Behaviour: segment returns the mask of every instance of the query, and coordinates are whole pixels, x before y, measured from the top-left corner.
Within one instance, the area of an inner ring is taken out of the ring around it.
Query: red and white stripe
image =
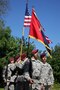
[[[30,27],[31,20],[31,16],[25,16],[24,19],[24,27]]]

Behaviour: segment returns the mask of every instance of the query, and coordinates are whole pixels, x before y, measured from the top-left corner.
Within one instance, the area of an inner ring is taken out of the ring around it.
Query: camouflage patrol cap
[[[34,49],[33,51],[32,49],[32,54],[36,54],[38,51],[38,49]]]

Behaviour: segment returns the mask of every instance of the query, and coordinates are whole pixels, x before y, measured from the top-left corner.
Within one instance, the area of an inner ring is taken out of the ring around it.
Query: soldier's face
[[[36,52],[34,56],[36,60],[38,56],[38,52],[37,53]]]
[[[47,58],[46,57],[45,55],[43,58],[42,56],[42,62],[44,62],[45,63]]]
[[[12,60],[11,63],[14,63],[14,60]]]

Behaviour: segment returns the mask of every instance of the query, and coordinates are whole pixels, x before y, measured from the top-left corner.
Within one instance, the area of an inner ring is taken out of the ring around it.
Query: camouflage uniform
[[[41,62],[38,60],[32,60],[32,67],[33,71],[32,74],[32,78],[34,82],[32,85],[32,90],[40,90],[40,80],[41,68]]]
[[[45,53],[43,53],[40,55],[42,62],[41,75],[40,84],[41,82],[41,88],[43,88],[43,90],[51,90],[51,86],[53,85],[54,81],[53,71],[51,65],[50,64],[46,62],[47,58]]]
[[[29,59],[27,58],[26,57],[24,61],[19,61],[21,62],[16,63],[16,67],[17,67],[18,74],[16,82],[16,90],[29,90],[29,84],[27,80],[27,79],[29,76],[28,70],[29,66],[28,63],[29,65]]]
[[[3,69],[2,75],[4,82],[4,90],[8,90],[8,82],[6,81],[9,81],[7,76],[8,72],[8,65],[5,65]]]
[[[45,89],[43,90],[51,90],[51,84],[52,86],[54,82],[53,71],[51,66],[49,66],[51,65],[46,62],[45,65],[43,62],[42,64],[41,75],[41,79],[40,80],[41,84],[43,84]]]
[[[12,63],[8,64],[8,72],[9,84],[9,90],[14,90],[15,88],[15,78],[17,77],[16,74],[16,67],[15,63]]]
[[[32,50],[32,55],[33,55],[31,59],[32,63],[32,70],[33,70],[32,74],[32,78],[34,82],[32,85],[32,90],[40,90],[40,80],[41,68],[41,61],[39,61],[37,57],[38,57],[38,50]]]

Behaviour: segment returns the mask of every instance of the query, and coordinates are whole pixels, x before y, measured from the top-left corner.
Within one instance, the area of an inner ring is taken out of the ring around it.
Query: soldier
[[[17,58],[17,62],[16,65],[18,73],[16,81],[16,90],[29,90],[29,84],[28,79],[29,75],[28,71],[29,67],[29,59],[27,57],[26,53],[24,53],[21,55],[21,59],[20,61],[20,56],[17,56],[16,60]]]
[[[46,62],[46,58],[47,60],[46,55],[47,54],[43,53],[40,55],[40,57],[42,61],[41,76],[40,82],[41,84],[41,89],[44,90],[51,90],[51,86],[52,86],[54,82],[53,71],[51,65]]]
[[[32,86],[32,90],[40,90],[40,80],[41,68],[41,62],[42,61],[38,60],[38,49],[34,50],[32,50],[32,55],[31,59],[32,63],[32,71],[33,69],[32,76],[33,82]]]
[[[10,60],[10,63],[8,65],[8,72],[9,84],[9,90],[15,90],[15,84],[16,72],[16,66],[14,62],[14,58],[12,57],[8,60]]]
[[[4,83],[4,90],[8,90],[7,80],[8,68],[8,64],[7,66],[5,60],[3,63],[4,65],[2,75]]]

